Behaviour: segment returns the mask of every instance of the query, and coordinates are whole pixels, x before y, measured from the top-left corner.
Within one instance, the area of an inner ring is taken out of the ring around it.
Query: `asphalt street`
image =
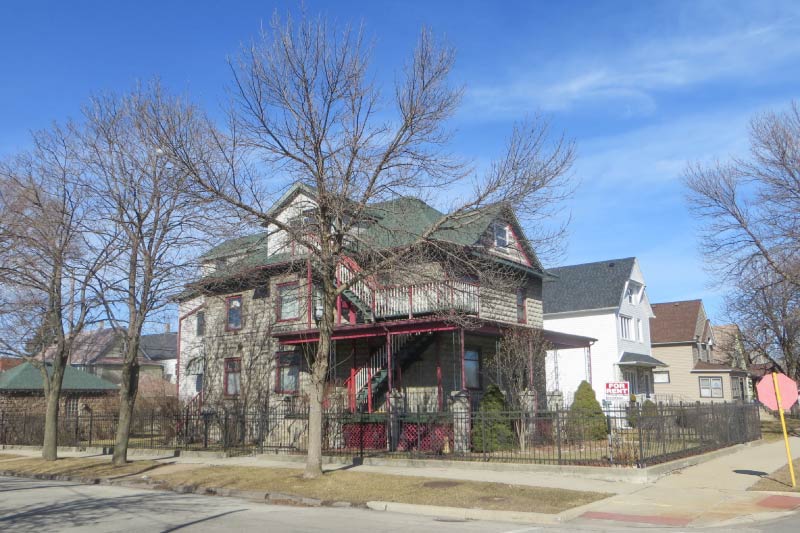
[[[17,533],[76,532],[88,533],[103,532],[166,532],[181,531],[204,532],[233,531],[286,532],[343,532],[368,531],[372,533],[422,531],[451,532],[485,532],[524,533],[538,531],[631,531],[635,528],[606,525],[570,523],[555,527],[476,521],[447,521],[430,517],[342,508],[313,508],[270,505],[227,498],[117,487],[81,485],[75,483],[0,477],[0,531]],[[746,525],[724,529],[745,532],[797,532],[798,516],[794,515],[777,521],[755,525]],[[647,527],[650,531],[661,528]]]

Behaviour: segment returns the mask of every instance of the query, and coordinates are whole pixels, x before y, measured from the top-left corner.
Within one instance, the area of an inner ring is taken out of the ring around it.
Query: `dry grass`
[[[169,486],[185,485],[283,493],[320,499],[326,501],[346,501],[356,504],[377,500],[405,503],[497,510],[507,510],[546,513],[556,513],[608,497],[608,494],[482,482],[461,481],[342,471],[327,472],[323,477],[312,480],[302,479],[302,472],[296,469],[259,468],[208,466],[191,470],[159,475],[157,470],[149,475],[153,478],[163,481]]]
[[[0,461],[8,460],[23,457],[23,456],[15,454],[12,454],[0,453]]]
[[[791,479],[788,464],[766,476],[764,476],[756,483],[747,490],[754,491],[773,491],[796,492],[800,492],[800,459],[794,460],[794,467],[796,478],[798,481],[798,487],[793,488],[791,485]]]
[[[46,461],[40,458],[24,458],[16,460],[3,462],[1,470],[10,471],[23,475],[45,474],[66,475],[99,478],[110,478],[138,474],[160,466],[157,462],[144,460],[131,462],[121,467],[112,466],[111,458],[63,458],[56,461]]]
[[[767,441],[775,441],[783,439],[783,436],[781,424],[779,420],[773,421],[762,421],[761,424],[762,438]],[[793,418],[785,418],[787,429],[790,436],[800,436],[800,420]]]

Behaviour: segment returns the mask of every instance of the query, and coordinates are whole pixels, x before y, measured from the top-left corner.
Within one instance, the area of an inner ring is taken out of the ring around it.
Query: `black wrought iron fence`
[[[379,413],[352,413],[339,409],[325,411],[323,418],[323,450],[325,454],[352,457],[379,456],[480,461],[603,466],[645,466],[761,438],[757,404],[718,403],[681,405],[634,405],[600,414],[566,410],[529,413],[518,411],[488,412],[452,409],[448,411],[424,410],[419,403],[415,411],[406,407]],[[217,450],[231,455],[259,453],[306,453],[308,441],[308,407],[292,402],[280,402],[262,409],[171,413],[141,412],[134,415],[129,448],[183,450]],[[59,444],[63,446],[113,446],[117,425],[117,415],[89,413],[61,417],[59,421]],[[0,413],[0,445],[41,445],[44,429],[44,414]]]

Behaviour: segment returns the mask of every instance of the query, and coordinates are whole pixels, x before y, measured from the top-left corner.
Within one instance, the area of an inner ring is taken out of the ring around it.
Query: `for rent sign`
[[[629,382],[625,381],[619,382],[607,382],[605,386],[605,396],[610,398],[613,397],[626,397],[630,395]]]

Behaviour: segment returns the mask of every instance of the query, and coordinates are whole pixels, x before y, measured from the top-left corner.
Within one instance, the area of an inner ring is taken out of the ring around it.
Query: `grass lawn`
[[[462,481],[353,472],[344,470],[328,472],[319,479],[307,480],[302,478],[302,471],[295,469],[235,467],[231,466],[209,466],[160,475],[157,470],[149,474],[154,479],[163,481],[169,486],[188,485],[283,493],[320,499],[327,501],[347,501],[358,505],[374,500],[455,507],[547,513],[556,513],[608,497],[608,494],[483,482]]]
[[[762,421],[761,426],[762,438],[767,441],[772,441],[781,440],[783,437],[781,425],[779,419],[774,421]],[[787,429],[790,436],[800,436],[800,419],[790,418],[785,418]]]
[[[0,461],[18,458],[23,456],[12,454],[0,453]]]
[[[789,469],[787,465],[763,477],[756,483],[747,490],[756,491],[773,491],[800,492],[800,459],[795,459],[794,464],[795,475],[798,483],[798,487],[792,488],[791,483],[791,479]]]
[[[120,467],[113,466],[110,457],[106,458],[62,458],[55,461],[46,461],[40,458],[26,458],[10,461],[4,461],[0,469],[14,472],[21,475],[42,474],[71,475],[100,478],[132,475],[148,471],[162,465],[158,462],[145,460],[130,462],[124,466]]]

